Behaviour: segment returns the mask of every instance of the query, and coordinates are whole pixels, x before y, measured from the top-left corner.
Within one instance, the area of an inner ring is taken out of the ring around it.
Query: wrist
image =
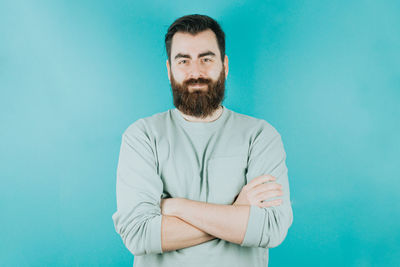
[[[161,209],[163,215],[174,216],[178,217],[180,209],[181,204],[183,200],[186,200],[183,198],[167,198],[169,199],[164,199],[162,200]]]
[[[169,212],[171,216],[174,216],[179,217],[180,215],[180,211],[182,210],[181,205],[182,207],[182,203],[186,200],[183,198],[172,198],[171,201],[169,208]]]

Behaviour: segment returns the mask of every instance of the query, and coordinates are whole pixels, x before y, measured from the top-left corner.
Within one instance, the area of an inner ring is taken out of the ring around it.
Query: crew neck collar
[[[216,120],[209,122],[197,122],[187,121],[182,115],[180,111],[176,108],[172,109],[172,113],[175,119],[186,129],[190,131],[197,132],[201,132],[203,133],[208,131],[212,131],[214,130],[224,123],[228,115],[229,111],[225,106],[221,105],[223,109],[221,114]]]

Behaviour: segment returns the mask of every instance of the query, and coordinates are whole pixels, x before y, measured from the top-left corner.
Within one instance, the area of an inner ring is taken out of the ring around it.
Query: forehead
[[[195,35],[188,33],[179,32],[175,33],[172,39],[171,52],[171,58],[174,58],[175,55],[179,53],[188,54],[195,56],[208,50],[214,52],[219,58],[220,53],[215,33],[212,30],[208,29]]]

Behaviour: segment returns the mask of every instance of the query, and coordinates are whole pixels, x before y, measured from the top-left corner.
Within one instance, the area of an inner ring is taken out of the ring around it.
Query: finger
[[[268,182],[270,183],[261,184],[254,187],[250,189],[252,190],[248,192],[248,194],[255,195],[260,194],[258,193],[272,190],[282,190],[282,185],[274,182]]]
[[[252,180],[246,185],[249,189],[252,188],[257,185],[270,181],[275,181],[276,179],[275,177],[267,174],[267,175],[258,176]]]
[[[257,205],[260,207],[267,207],[278,206],[282,204],[283,202],[283,200],[281,199],[277,199],[279,200],[274,200],[265,202],[261,202],[261,203]]]
[[[265,200],[275,197],[282,196],[283,194],[284,193],[280,190],[272,190],[274,191],[269,191],[260,193],[256,198],[258,201]]]

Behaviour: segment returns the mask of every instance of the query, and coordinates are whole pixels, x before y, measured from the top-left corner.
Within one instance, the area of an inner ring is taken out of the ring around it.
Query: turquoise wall
[[[179,16],[194,13],[207,14],[219,21],[226,33],[227,53],[230,63],[224,105],[235,111],[267,120],[280,132],[286,149],[294,217],[294,222],[284,243],[270,250],[270,266],[395,266],[400,264],[400,173],[399,169],[400,129],[400,1],[241,1],[171,1],[4,1],[0,2],[0,160],[0,211],[0,266],[132,266],[133,258],[115,231],[111,217],[116,208],[115,191],[116,169],[122,132],[136,119],[173,108],[172,97],[166,70],[163,38],[169,25]]]

